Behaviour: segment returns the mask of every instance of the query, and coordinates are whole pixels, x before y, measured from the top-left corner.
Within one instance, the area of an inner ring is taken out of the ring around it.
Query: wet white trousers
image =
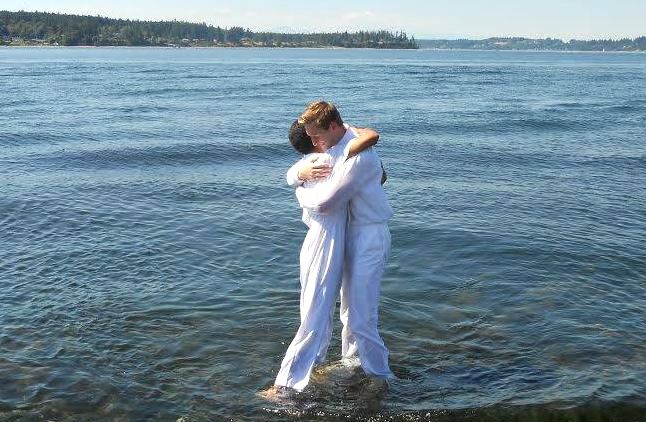
[[[331,315],[334,309],[343,271],[347,212],[340,212],[329,215],[318,215],[310,220],[310,228],[301,247],[300,258],[300,279],[301,283],[300,304],[300,326],[286,353],[275,381],[275,385],[289,387],[301,392],[306,387],[315,363],[324,361],[331,335],[332,327]]]
[[[340,317],[343,324],[342,339],[342,357],[347,358],[358,354],[361,365],[366,374],[379,377],[393,377],[388,362],[388,351],[378,331],[378,311],[381,287],[381,281],[391,246],[391,236],[386,222],[375,224],[350,224],[346,233],[346,246],[344,271],[341,289],[341,300]]]

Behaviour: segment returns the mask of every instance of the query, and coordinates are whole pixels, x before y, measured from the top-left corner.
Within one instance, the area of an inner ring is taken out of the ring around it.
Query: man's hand
[[[331,173],[332,167],[326,164],[307,163],[302,165],[298,172],[298,179],[305,181],[311,181],[324,179],[328,177]]]
[[[383,163],[381,163],[382,174],[381,181],[381,185],[382,185],[386,182],[387,178],[387,174],[384,168]]]

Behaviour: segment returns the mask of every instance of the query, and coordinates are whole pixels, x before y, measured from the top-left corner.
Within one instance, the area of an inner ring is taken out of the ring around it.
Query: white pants
[[[361,365],[366,374],[379,377],[393,377],[388,364],[388,351],[378,331],[378,311],[381,282],[387,258],[390,252],[391,238],[387,223],[377,224],[349,224],[346,235],[346,247],[344,271],[341,289],[341,320],[343,324],[342,341],[342,356],[349,357],[358,354]]]
[[[301,283],[300,306],[300,326],[286,353],[275,381],[275,385],[290,387],[301,392],[307,385],[315,362],[323,362],[329,344],[332,328],[330,317],[333,311],[340,285],[343,267],[345,242],[346,212],[339,212],[334,215],[318,216],[310,221],[310,227],[302,246],[300,256],[300,279]]]

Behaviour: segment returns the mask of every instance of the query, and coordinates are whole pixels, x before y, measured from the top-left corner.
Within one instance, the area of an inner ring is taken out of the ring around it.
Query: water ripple
[[[0,117],[1,173],[5,180],[0,201],[0,380],[0,420],[362,420],[366,421],[581,420],[641,420],[645,406],[646,260],[642,245],[646,232],[643,124],[644,99],[637,95],[643,72],[643,56],[534,53],[350,51],[223,49],[10,49],[0,67],[6,110]],[[279,405],[262,402],[254,393],[270,384],[299,321],[298,250],[306,232],[292,190],[284,185],[284,171],[297,157],[286,142],[286,128],[312,97],[334,98],[349,122],[376,127],[383,134],[377,148],[390,177],[385,185],[395,211],[391,224],[393,250],[382,285],[380,325],[396,377],[386,395],[373,391],[360,371],[339,364],[338,320],[329,354],[331,365],[318,369],[310,390]]]

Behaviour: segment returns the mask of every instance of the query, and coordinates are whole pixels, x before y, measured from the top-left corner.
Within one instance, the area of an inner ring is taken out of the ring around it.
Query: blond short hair
[[[327,130],[332,122],[335,122],[337,125],[342,126],[343,122],[339,112],[334,104],[323,101],[316,101],[308,105],[308,106],[298,119],[299,123],[306,125],[314,124],[322,129]]]

